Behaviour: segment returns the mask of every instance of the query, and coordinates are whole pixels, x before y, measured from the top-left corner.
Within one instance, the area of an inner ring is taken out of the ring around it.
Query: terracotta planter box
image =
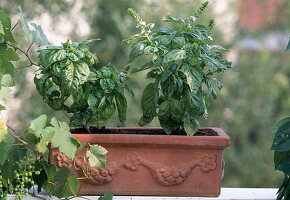
[[[67,166],[79,177],[87,177],[87,180],[81,180],[80,193],[83,195],[98,195],[103,194],[108,189],[112,190],[115,195],[147,195],[170,196],[219,196],[224,163],[222,155],[223,149],[230,145],[230,139],[220,128],[207,128],[217,132],[219,136],[178,136],[156,135],[138,135],[138,132],[143,131],[143,128],[115,128],[114,131],[136,131],[136,135],[128,134],[74,134],[75,137],[82,142],[101,145],[108,150],[107,159],[107,165],[105,169],[91,169],[84,158],[83,152],[79,152],[73,161],[69,159],[55,149],[52,149],[50,153],[50,161],[56,164],[58,167]],[[147,130],[155,130],[160,128],[147,128]]]

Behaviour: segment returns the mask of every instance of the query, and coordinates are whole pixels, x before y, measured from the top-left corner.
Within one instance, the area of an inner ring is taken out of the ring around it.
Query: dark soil
[[[99,129],[95,127],[90,127],[89,129],[92,135],[93,134],[131,134],[150,135],[167,135],[162,129],[158,130],[152,130],[144,129],[146,130],[138,129],[134,130],[114,129],[109,129],[103,128]],[[196,136],[218,136],[217,132],[210,129],[200,129],[193,135]],[[71,128],[71,133],[76,134],[85,134],[89,132],[86,129],[82,128],[73,128],[72,130]],[[178,135],[185,136],[187,135],[185,131],[183,130],[175,130],[169,135]]]

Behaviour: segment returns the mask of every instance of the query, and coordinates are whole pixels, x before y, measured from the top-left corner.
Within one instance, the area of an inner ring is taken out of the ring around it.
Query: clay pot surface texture
[[[106,168],[91,168],[88,162],[84,157],[84,151],[78,152],[72,161],[55,149],[50,149],[50,161],[59,167],[66,166],[78,177],[88,177],[84,180],[80,180],[80,195],[103,195],[108,188],[113,191],[114,195],[140,195],[173,196],[219,196],[221,187],[221,180],[223,175],[224,165],[222,154],[223,150],[230,145],[230,139],[221,128],[203,128],[209,130],[213,130],[217,132],[218,136],[179,136],[171,135],[109,134],[73,134],[73,136],[81,142],[93,144],[98,144],[104,147],[108,150]],[[161,128],[113,128],[111,129],[124,131],[126,130],[139,132],[143,130],[158,130]]]

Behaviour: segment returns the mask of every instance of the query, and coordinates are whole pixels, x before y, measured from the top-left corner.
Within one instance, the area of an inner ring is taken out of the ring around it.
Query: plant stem
[[[9,46],[13,47],[14,49],[19,51],[25,55],[29,61],[30,63],[30,65],[22,67],[15,68],[15,69],[19,69],[34,66],[32,65],[39,66],[37,64],[32,61],[28,54],[28,52],[26,52],[19,48],[5,41],[5,43]],[[29,48],[28,51],[30,48],[29,46]]]
[[[27,54],[31,48],[33,44],[33,41],[28,48],[26,52]]]
[[[14,132],[16,132],[16,130],[11,127],[7,124],[6,123],[7,128]]]
[[[35,151],[33,147],[23,140],[14,134],[10,132],[8,133],[17,140],[19,140],[21,143],[29,148],[34,152]]]
[[[19,67],[14,68],[18,70],[19,69],[27,68],[32,66],[36,64],[31,64],[30,65]],[[37,66],[38,65],[36,65],[36,66]]]
[[[11,33],[15,28],[19,23],[20,21],[19,19],[13,27],[12,26]]]

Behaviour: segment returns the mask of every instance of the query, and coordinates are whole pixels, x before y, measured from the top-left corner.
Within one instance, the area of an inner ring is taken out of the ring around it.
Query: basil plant
[[[141,103],[143,114],[139,122],[140,126],[147,125],[157,116],[162,127],[168,135],[174,130],[179,130],[184,129],[188,135],[194,135],[200,126],[198,121],[202,116],[207,117],[207,108],[209,105],[207,93],[210,93],[215,99],[217,94],[213,84],[217,86],[218,90],[222,88],[222,84],[215,78],[216,74],[231,69],[231,64],[222,55],[223,52],[228,50],[219,45],[210,45],[212,39],[212,32],[214,25],[214,19],[210,20],[208,25],[195,24],[207,6],[208,2],[204,2],[191,16],[187,18],[170,15],[163,18],[161,21],[179,25],[175,28],[170,28],[166,27],[158,28],[154,28],[154,23],[146,23],[138,14],[135,10],[129,9],[130,14],[136,23],[140,33],[134,35],[130,38],[122,41],[126,44],[133,43],[131,47],[130,56],[128,61],[131,66],[134,65],[133,61],[142,56],[149,61],[144,64],[131,70],[131,74],[145,70],[149,70],[145,78],[154,80],[146,86],[143,92]]]
[[[109,64],[97,70],[94,65],[98,63],[97,57],[84,47],[91,44],[94,40],[89,40],[78,43],[69,40],[61,46],[44,45],[38,48],[40,58],[38,74],[37,72],[34,79],[36,87],[45,102],[54,110],[63,110],[70,118],[70,125],[75,127],[79,126],[92,124],[96,125],[100,128],[106,125],[108,119],[112,117],[117,109],[120,122],[125,123],[126,119],[127,103],[124,93],[124,88],[127,88],[125,82],[128,78],[124,72],[119,73],[117,68],[113,65]]]

